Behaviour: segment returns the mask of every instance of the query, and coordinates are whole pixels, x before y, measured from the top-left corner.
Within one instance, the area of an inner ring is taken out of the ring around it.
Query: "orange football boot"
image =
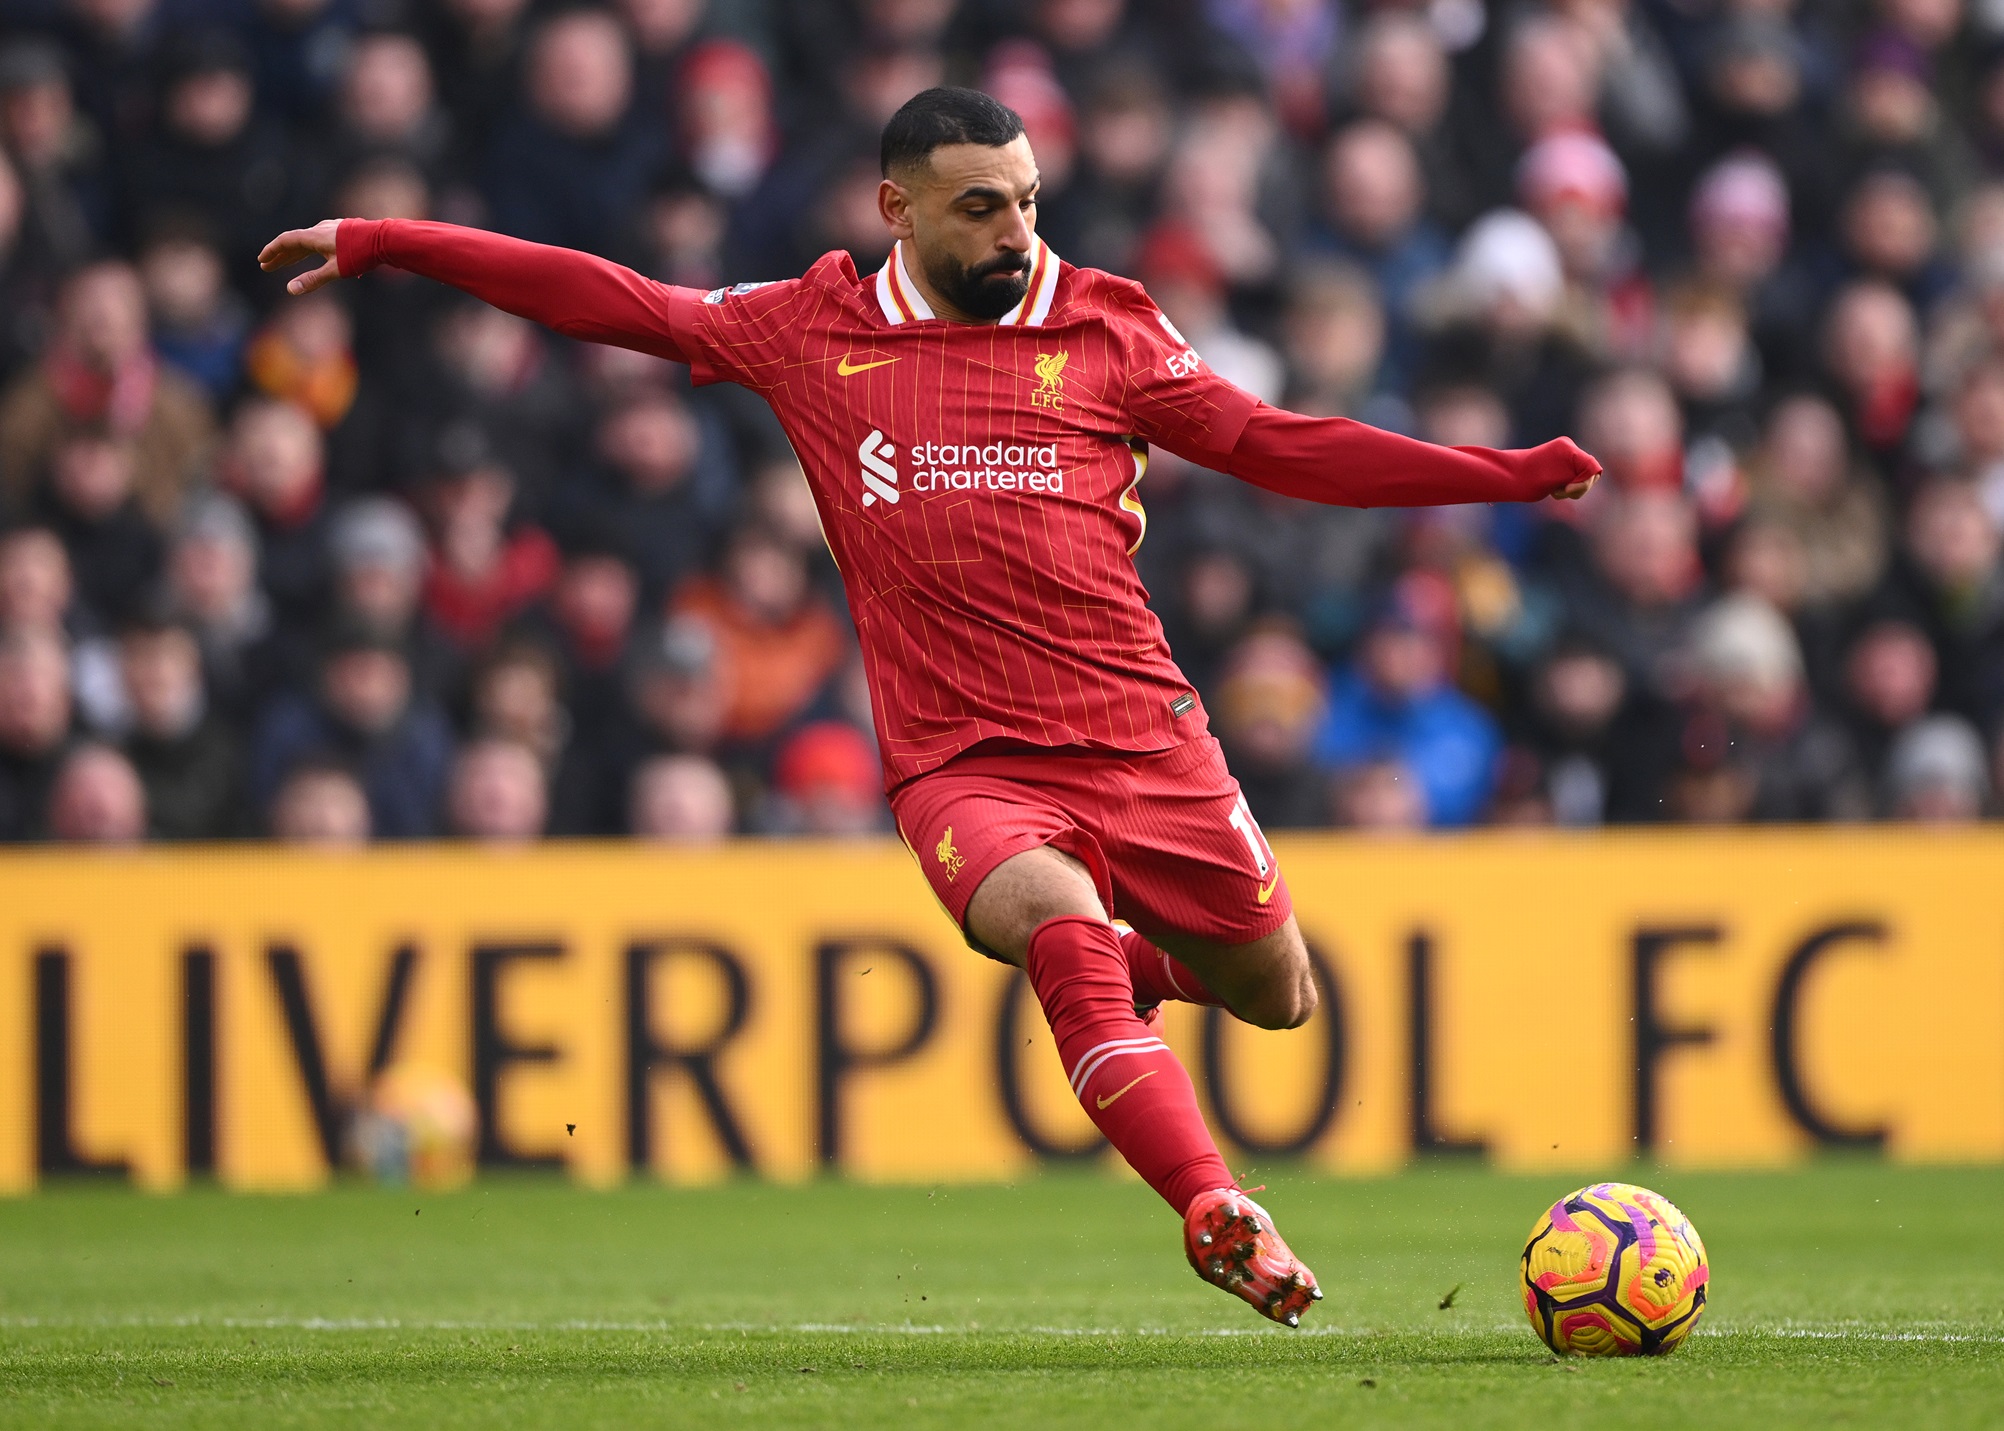
[[[1275,1229],[1270,1215],[1242,1191],[1221,1188],[1198,1196],[1186,1213],[1185,1244],[1189,1262],[1201,1278],[1243,1299],[1269,1318],[1293,1328],[1299,1325],[1301,1315],[1324,1296],[1311,1271],[1299,1262]]]

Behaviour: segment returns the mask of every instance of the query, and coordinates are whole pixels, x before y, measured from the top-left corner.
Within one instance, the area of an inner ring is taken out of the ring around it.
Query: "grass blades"
[[[1687,1426],[1984,1425],[2004,1418],[2004,1169],[1906,1169],[1842,1160],[1773,1174],[1623,1173],[1677,1200],[1705,1236],[1716,1274],[1706,1324],[1676,1357],[1644,1363],[1556,1362],[1533,1337],[1515,1297],[1515,1257],[1537,1212],[1574,1184],[1443,1162],[1387,1179],[1332,1182],[1269,1168],[1264,1202],[1331,1292],[1300,1334],[1285,1333],[1198,1281],[1182,1262],[1174,1219],[1139,1185],[1089,1174],[1054,1175],[1010,1187],[874,1188],[838,1183],[582,1193],[556,1181],[495,1179],[447,1196],[355,1187],[309,1197],[147,1196],[82,1185],[0,1205],[0,1424],[28,1426],[823,1426],[843,1424],[1199,1427],[1373,1425],[1595,1427],[1644,1415],[1654,1431]]]

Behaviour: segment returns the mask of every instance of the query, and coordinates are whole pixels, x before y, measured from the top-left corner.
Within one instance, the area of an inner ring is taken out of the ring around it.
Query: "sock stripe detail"
[[[1071,1082],[1073,1094],[1083,1100],[1085,1087],[1091,1076],[1106,1062],[1119,1055],[1157,1051],[1168,1051],[1167,1046],[1157,1037],[1113,1041],[1098,1046],[1082,1057],[1075,1069]]]

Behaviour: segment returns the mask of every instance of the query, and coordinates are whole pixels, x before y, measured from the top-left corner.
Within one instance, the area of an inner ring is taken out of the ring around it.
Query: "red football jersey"
[[[1149,441],[1216,460],[1229,452],[1255,400],[1211,374],[1135,283],[1065,264],[1036,241],[1025,301],[997,324],[982,326],[936,320],[903,269],[901,247],[872,279],[859,279],[846,254],[829,254],[799,280],[721,290],[670,310],[696,382],[732,379],[763,394],[782,423],[808,475],[861,639],[887,776],[893,785],[989,738],[1124,751],[1164,750],[1203,730],[1203,717],[1170,654],[1131,559],[1147,522],[1138,494]]]
[[[1067,264],[1035,239],[1025,300],[993,326],[938,320],[925,304],[899,244],[881,270],[864,279],[844,252],[825,255],[802,278],[701,291],[668,287],[596,258],[431,222],[344,220],[337,233],[340,271],[354,276],[384,262],[437,278],[579,339],[613,343],[689,363],[696,383],[733,380],[763,394],[780,419],[806,471],[860,636],[888,784],[893,787],[985,739],[1134,752],[1165,750],[1205,731],[1205,715],[1171,657],[1130,558],[1146,531],[1138,490],[1151,443],[1279,491],[1357,506],[1538,498],[1594,466],[1565,440],[1523,453],[1432,447],[1339,419],[1308,419],[1274,411],[1211,372],[1135,282]]]

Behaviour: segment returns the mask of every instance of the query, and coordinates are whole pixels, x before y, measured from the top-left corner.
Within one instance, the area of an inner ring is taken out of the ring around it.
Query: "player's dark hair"
[[[945,145],[971,143],[989,147],[1006,146],[1025,131],[1019,114],[983,92],[965,88],[935,87],[920,92],[904,104],[886,124],[881,141],[881,166],[883,175],[925,163],[934,149]]]

